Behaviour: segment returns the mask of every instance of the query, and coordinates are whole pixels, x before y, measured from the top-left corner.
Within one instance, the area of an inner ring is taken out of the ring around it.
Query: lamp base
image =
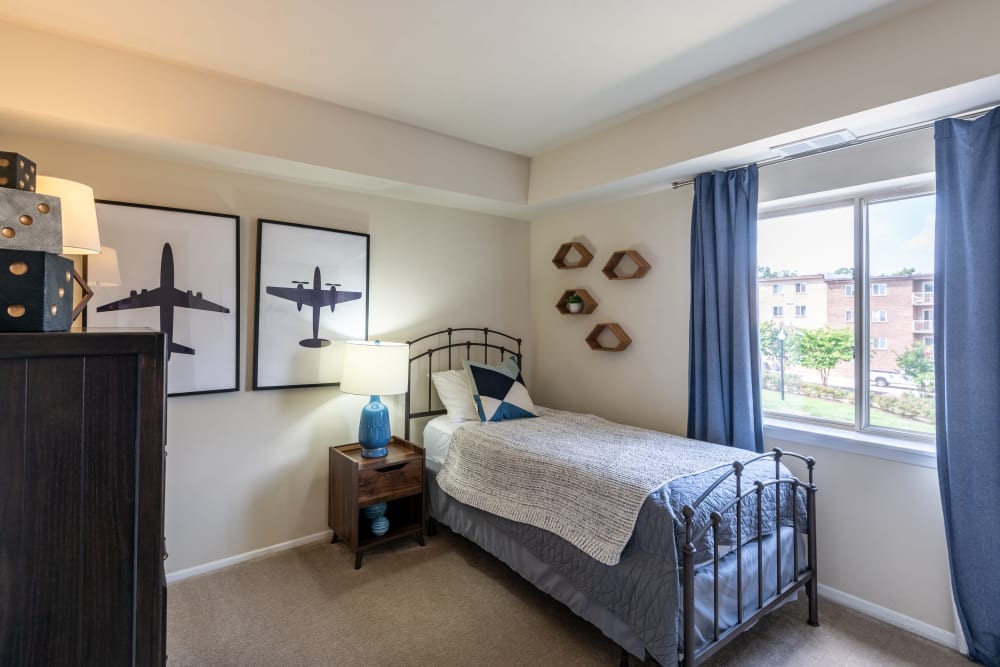
[[[388,451],[386,446],[390,440],[391,436],[388,411],[387,407],[382,403],[377,395],[372,395],[370,403],[363,408],[359,427],[359,442],[362,448],[362,457],[369,458],[375,458],[385,456]]]

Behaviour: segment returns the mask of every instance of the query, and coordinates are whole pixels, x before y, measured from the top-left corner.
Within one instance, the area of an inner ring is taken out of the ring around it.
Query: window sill
[[[935,444],[865,433],[772,417],[765,417],[764,432],[766,448],[771,447],[773,441],[792,444],[797,443],[826,448],[887,460],[930,468],[936,468],[937,461]]]

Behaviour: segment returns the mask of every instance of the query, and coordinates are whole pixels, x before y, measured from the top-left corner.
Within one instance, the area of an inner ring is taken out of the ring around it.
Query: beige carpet
[[[168,610],[168,650],[170,667],[376,665],[585,665],[618,666],[619,649],[590,624],[584,622],[477,547],[444,529],[423,548],[408,539],[367,553],[361,571],[353,570],[353,556],[343,544],[309,546],[170,585]],[[708,663],[715,666],[794,665],[904,665],[965,666],[970,663],[960,654],[821,599],[821,628],[808,627],[803,602],[789,605],[767,617]]]

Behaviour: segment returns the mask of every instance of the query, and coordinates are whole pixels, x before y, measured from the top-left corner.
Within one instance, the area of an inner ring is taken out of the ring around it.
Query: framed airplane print
[[[366,340],[368,319],[370,238],[367,234],[260,219],[258,223],[254,360],[253,389],[267,389],[338,385],[341,377],[344,340]]]
[[[168,395],[172,396],[235,391],[239,389],[239,216],[129,203],[98,200],[96,205],[102,246],[116,249],[120,276],[117,285],[98,280],[91,286],[95,294],[87,307],[84,324],[89,328],[112,327],[138,327],[162,331],[166,334],[168,357]]]

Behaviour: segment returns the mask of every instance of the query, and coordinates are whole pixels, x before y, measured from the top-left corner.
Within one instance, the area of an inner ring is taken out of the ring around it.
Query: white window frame
[[[795,294],[803,294],[807,292],[806,283],[802,282],[795,282]]]
[[[772,306],[772,318],[776,319],[779,318],[784,318],[783,311],[783,306]]]
[[[888,338],[884,336],[872,336],[872,350],[888,350]],[[879,344],[881,341],[881,345]]]
[[[874,323],[883,323],[888,322],[887,314],[887,309],[875,309],[871,311],[871,321]]]
[[[795,305],[795,317],[799,318],[803,318],[807,317],[806,310],[806,305]]]
[[[772,284],[772,295],[779,295],[783,294],[783,284],[779,283],[774,283],[776,284]]]
[[[872,296],[887,296],[888,288],[887,283],[872,283],[871,286]]]
[[[845,310],[845,323],[854,323],[855,319],[854,318],[854,313],[853,309]]]
[[[873,426],[869,422],[869,388],[867,382],[871,363],[869,354],[855,355],[855,388],[865,387],[858,394],[864,398],[857,401],[856,421],[854,425],[764,411],[764,430],[767,446],[792,446],[801,443],[932,468],[936,467],[937,459],[934,435]],[[887,296],[888,283],[873,283],[867,273],[868,234],[867,205],[879,202],[934,194],[933,174],[922,179],[900,179],[894,182],[861,186],[856,189],[857,195],[845,199],[845,191],[836,191],[833,196],[813,195],[774,203],[764,202],[759,209],[759,219],[838,207],[853,206],[855,213],[855,283],[844,285],[844,297],[854,297],[854,313],[870,311],[869,305],[874,284],[884,285]],[[855,341],[870,341],[870,318],[854,316]]]

